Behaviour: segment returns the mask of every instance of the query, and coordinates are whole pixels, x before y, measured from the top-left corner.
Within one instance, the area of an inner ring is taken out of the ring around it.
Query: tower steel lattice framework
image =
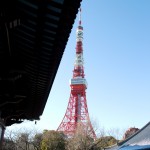
[[[79,24],[76,31],[76,55],[75,60],[73,73],[73,77],[70,81],[71,92],[67,109],[63,119],[58,128],[57,131],[63,131],[65,135],[69,136],[73,136],[76,132],[77,127],[80,125],[87,130],[88,130],[90,136],[95,139],[96,137],[95,133],[91,124],[88,111],[86,96],[87,83],[85,78],[84,69],[83,62],[84,64],[83,53],[83,46],[82,48],[83,42],[82,44],[83,38],[83,28],[81,24],[81,7],[80,9],[80,15]]]

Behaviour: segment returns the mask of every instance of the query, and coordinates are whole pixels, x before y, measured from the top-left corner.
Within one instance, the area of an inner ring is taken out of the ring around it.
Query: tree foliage
[[[80,124],[81,125],[77,125],[79,126],[77,127],[75,135],[71,138],[67,139],[66,149],[69,150],[88,150],[91,146],[94,140],[95,139],[92,139],[90,135],[91,133],[91,132],[88,127],[89,126],[85,127],[84,125]]]
[[[104,136],[106,137],[101,137],[95,141],[96,145],[96,147],[100,150],[101,150],[109,146],[111,146],[117,143],[118,142],[114,137],[110,136]]]
[[[77,127],[77,129],[75,135],[68,138],[61,132],[56,131],[52,130],[45,130],[42,132],[36,132],[32,129],[33,130],[26,130],[26,129],[19,131],[16,132],[12,131],[8,131],[5,133],[5,137],[3,150],[101,150],[105,148],[106,147],[116,144],[119,140],[115,137],[119,137],[119,133],[120,133],[118,129],[112,129],[108,131],[106,131],[104,127],[99,130],[99,135],[97,139],[93,139],[91,136],[91,132],[88,127],[88,124],[87,127],[81,125]]]
[[[35,131],[33,130],[29,131],[31,130],[23,129],[19,129],[21,130],[14,131],[8,130],[6,131],[4,140],[3,145],[3,150],[41,150],[40,144],[38,144],[42,141],[41,140],[39,137],[40,135],[43,136],[39,133],[35,133]]]
[[[35,150],[41,150],[41,146],[43,138],[43,134],[41,133],[37,133],[33,138],[32,143]]]
[[[65,137],[63,133],[64,132],[60,132],[52,130],[45,130],[43,133],[43,137],[42,141],[41,150],[61,150],[65,149],[65,141],[64,137]]]

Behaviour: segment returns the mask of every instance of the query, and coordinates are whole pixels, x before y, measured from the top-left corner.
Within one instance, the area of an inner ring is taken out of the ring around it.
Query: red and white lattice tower
[[[76,56],[75,60],[73,73],[73,77],[70,82],[71,92],[67,109],[64,117],[62,121],[57,130],[58,131],[62,131],[68,136],[72,136],[74,135],[79,124],[86,128],[90,133],[91,137],[95,139],[96,137],[95,133],[91,124],[88,111],[86,96],[87,83],[85,78],[83,63],[84,62],[83,57],[83,49],[82,45],[83,37],[83,28],[81,24],[81,8],[80,10],[80,16],[79,23],[78,27],[76,31],[76,42],[77,40],[76,47]],[[88,124],[88,129],[87,127]]]

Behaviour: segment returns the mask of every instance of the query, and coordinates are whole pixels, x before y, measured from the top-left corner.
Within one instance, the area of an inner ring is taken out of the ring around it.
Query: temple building
[[[142,128],[126,139],[121,142],[117,143],[117,144],[110,147],[104,148],[107,150],[146,150],[150,149],[150,122],[148,123]]]

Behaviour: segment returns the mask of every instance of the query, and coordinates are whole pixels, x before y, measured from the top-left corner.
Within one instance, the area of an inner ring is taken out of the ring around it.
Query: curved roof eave
[[[46,103],[61,60],[77,13],[80,6],[81,0],[53,0],[49,1],[19,0],[10,1],[6,0],[0,2],[0,10],[1,14],[0,19],[0,83],[0,97],[1,101],[0,106],[1,114],[1,118],[5,120],[6,126],[10,125],[14,123],[20,123],[23,119],[32,120],[39,119],[43,112]]]

